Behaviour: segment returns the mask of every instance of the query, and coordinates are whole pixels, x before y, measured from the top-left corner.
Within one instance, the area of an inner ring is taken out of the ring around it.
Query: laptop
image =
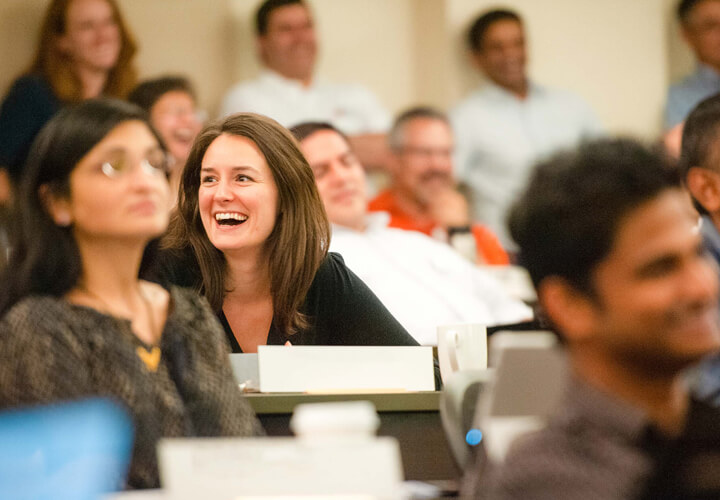
[[[95,500],[107,493],[120,490],[124,487],[131,455],[133,436],[133,425],[131,419],[124,409],[112,401],[104,399],[92,399],[81,401],[11,410],[0,412],[0,498],[19,500]]]

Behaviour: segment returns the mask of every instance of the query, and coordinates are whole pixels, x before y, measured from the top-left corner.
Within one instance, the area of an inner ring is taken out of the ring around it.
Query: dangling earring
[[[71,224],[71,217],[69,213],[65,212],[61,212],[61,213],[55,215],[54,220],[57,226],[62,227],[69,227]]]

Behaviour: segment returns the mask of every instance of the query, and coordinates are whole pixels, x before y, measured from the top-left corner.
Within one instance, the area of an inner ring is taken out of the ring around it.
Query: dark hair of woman
[[[80,254],[70,227],[59,227],[47,211],[43,193],[70,196],[69,183],[70,174],[81,159],[116,126],[125,121],[134,120],[142,121],[151,131],[163,149],[164,145],[158,134],[152,127],[145,112],[137,106],[120,101],[105,99],[85,101],[61,111],[43,128],[34,141],[20,188],[14,219],[12,250],[9,264],[0,278],[0,315],[4,314],[11,306],[28,295],[37,294],[62,296],[76,285],[82,271]]]
[[[312,171],[291,134],[274,120],[257,114],[241,113],[217,121],[206,126],[198,136],[187,161],[181,180],[178,209],[171,219],[169,229],[162,246],[173,249],[182,249],[190,245],[196,257],[202,276],[201,290],[214,310],[221,311],[226,288],[226,261],[222,252],[213,246],[204,229],[198,209],[198,195],[201,179],[201,167],[206,151],[214,140],[224,134],[247,138],[255,143],[264,156],[278,190],[278,213],[275,225],[265,244],[269,264],[274,316],[273,321],[279,330],[288,335],[308,327],[308,320],[299,310],[318,269],[328,250],[330,234],[329,223],[321,200],[317,191]]]
[[[72,102],[83,100],[83,86],[68,56],[58,46],[57,39],[65,33],[67,14],[70,4],[75,0],[52,0],[48,8],[41,27],[37,52],[29,72],[41,74],[47,79],[55,94],[62,101]],[[125,23],[115,0],[105,0],[111,8],[120,33],[121,47],[117,62],[110,71],[102,95],[109,97],[124,98],[135,86],[137,79],[137,71],[132,61],[137,51],[137,46]]]

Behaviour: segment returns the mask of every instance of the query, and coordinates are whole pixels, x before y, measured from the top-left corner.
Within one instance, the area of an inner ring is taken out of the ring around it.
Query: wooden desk
[[[374,404],[378,412],[381,422],[378,435],[395,437],[399,442],[405,477],[408,480],[457,480],[461,475],[454,462],[440,421],[439,408],[440,392],[430,392],[382,394],[338,394],[326,395],[304,394],[247,394],[246,396],[270,436],[290,436],[289,421],[296,404],[308,403],[367,400]]]

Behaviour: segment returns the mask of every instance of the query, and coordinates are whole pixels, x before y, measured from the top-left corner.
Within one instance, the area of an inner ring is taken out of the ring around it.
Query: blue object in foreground
[[[93,399],[83,401],[0,412],[0,498],[20,500],[95,500],[105,494],[122,488],[126,477],[132,447],[133,433],[132,421],[123,408],[111,401],[102,399]]]
[[[483,435],[481,430],[472,428],[468,431],[465,438],[466,442],[471,446],[475,446],[479,444],[482,440]]]

